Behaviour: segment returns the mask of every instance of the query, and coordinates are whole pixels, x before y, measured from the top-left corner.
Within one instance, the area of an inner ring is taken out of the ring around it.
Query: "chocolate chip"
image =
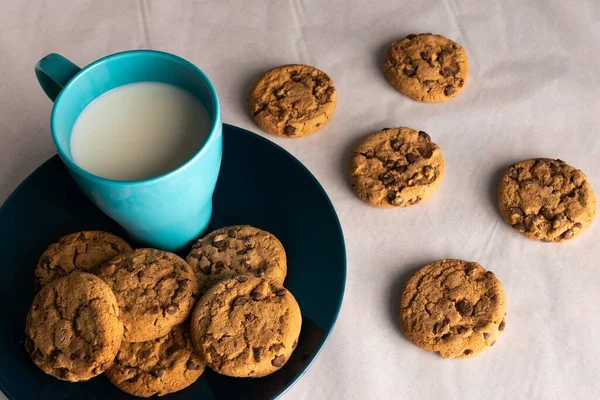
[[[468,328],[464,326],[458,326],[457,329],[457,333],[460,334],[466,333],[468,330]]]
[[[469,355],[473,353],[474,352],[470,349],[465,349],[467,350],[464,350],[463,354],[465,355]]]
[[[422,171],[426,178],[427,177],[429,179],[433,178],[435,172],[434,168],[428,165],[427,165],[423,167]]]
[[[471,276],[474,271],[476,268],[475,264],[469,263],[465,265],[464,270],[464,271],[467,276]]]
[[[248,300],[244,297],[243,296],[239,296],[233,301],[233,305],[236,306],[240,306],[246,304]]]
[[[262,357],[264,353],[264,347],[255,347],[257,348],[253,348],[253,356],[256,362],[261,361]]]
[[[269,351],[273,352],[277,352],[284,347],[280,344],[276,343],[277,344],[274,344],[269,347]]]
[[[176,314],[179,309],[177,305],[171,304],[170,305],[166,307],[165,311],[170,315],[172,315]]]
[[[284,288],[280,288],[278,289],[274,292],[276,296],[284,296],[287,292],[288,291]]]
[[[396,151],[400,150],[403,144],[403,142],[397,139],[391,139],[390,144],[393,150]]]
[[[470,317],[473,313],[473,305],[469,302],[466,300],[462,300],[458,302],[455,304],[457,310],[462,316],[466,317]]]
[[[518,223],[513,225],[514,228],[520,232],[524,232],[526,229],[524,223],[520,222]]]
[[[416,73],[416,68],[411,65],[407,65],[404,69],[405,74],[410,77],[413,77]]]
[[[396,182],[394,175],[389,172],[385,172],[387,173],[382,174],[379,176],[379,180],[386,186],[390,186],[395,184]]]
[[[257,301],[263,298],[263,297],[262,293],[256,290],[253,290],[250,294],[253,300]]]
[[[57,376],[60,378],[65,379],[67,378],[69,374],[69,370],[66,368],[59,368],[57,371]]]
[[[395,206],[400,206],[404,203],[404,199],[401,197],[397,191],[390,191],[387,196],[389,203]]]
[[[292,345],[292,349],[295,349],[296,348],[298,343],[297,340],[294,340],[293,344]]]
[[[454,94],[455,93],[455,89],[454,86],[450,85],[449,85],[444,88],[444,93],[446,96],[450,96]]]
[[[578,229],[582,228],[582,224],[578,222],[574,224],[573,227],[574,228]]]
[[[272,359],[271,364],[276,367],[280,367],[284,365],[285,363],[285,357],[284,355],[280,355]]]
[[[299,73],[295,72],[290,76],[290,77],[292,81],[297,82],[299,82],[301,79],[301,75]]]
[[[241,265],[248,270],[252,269],[252,265],[247,259],[243,259],[241,262]]]
[[[499,324],[498,329],[499,331],[503,331],[505,328],[505,322],[503,319],[502,322]]]
[[[420,196],[415,197],[417,198],[412,199],[411,198],[408,202],[409,205],[414,205],[420,203],[422,199]]]
[[[411,153],[409,153],[405,155],[406,159],[409,164],[414,163],[417,157],[413,154]]]
[[[448,324],[449,326],[449,321],[446,319],[443,321],[435,324],[433,328],[433,333],[436,334],[442,333]]]
[[[426,147],[422,147],[418,148],[418,151],[421,156],[427,159],[431,158],[433,154],[433,148],[430,146],[424,146]]]
[[[569,239],[573,237],[574,235],[574,233],[572,229],[569,229],[563,233],[562,236],[563,239]]]
[[[217,249],[221,250],[226,248],[227,246],[227,242],[224,240],[215,240],[214,239],[213,244]]]
[[[447,333],[443,335],[440,337],[444,340],[445,340],[449,339],[452,335],[451,333]]]
[[[375,152],[373,150],[369,150],[363,154],[364,157],[368,159],[370,159],[374,157],[375,157]]]
[[[186,368],[189,370],[200,370],[201,368],[201,366],[200,365],[196,363],[191,360],[188,360],[186,364]]]
[[[158,378],[162,378],[165,374],[165,369],[160,367],[155,367],[152,371],[152,375],[153,375]]]
[[[422,51],[420,54],[421,58],[426,61],[429,62],[431,61],[432,53],[428,51]]]
[[[462,78],[458,78],[458,87],[462,88],[464,85],[464,79]]]
[[[443,77],[448,77],[452,75],[452,71],[450,69],[446,68],[440,70],[440,75]]]
[[[237,230],[235,229],[229,229],[227,233],[230,238],[236,238],[237,236]]]
[[[294,136],[296,131],[296,128],[290,125],[287,125],[284,129],[284,134],[288,136]]]
[[[32,354],[31,356],[33,361],[35,362],[39,362],[43,361],[44,357],[44,356],[41,351],[36,349]]]
[[[149,313],[155,314],[159,313],[161,310],[159,306],[157,305],[155,305],[151,307],[149,311],[151,312]]]
[[[407,35],[405,39],[411,40],[415,38],[418,35],[414,34],[410,34],[408,35]]]
[[[517,180],[518,178],[519,173],[517,169],[513,167],[512,166],[509,170],[508,174],[509,178],[514,179],[512,180]]]
[[[248,277],[244,275],[239,275],[235,276],[235,279],[239,282],[246,282],[248,279]]]
[[[484,340],[487,340],[489,338],[490,334],[486,332],[484,332],[483,335]]]
[[[511,207],[509,210],[511,216],[515,216],[522,217],[524,216],[524,214],[520,207]]]
[[[540,210],[540,214],[549,221],[553,219],[553,214],[550,210],[546,208],[543,208]]]
[[[249,313],[245,315],[245,319],[250,322],[254,321],[256,317],[255,316],[254,314],[250,313]]]
[[[490,347],[493,347],[495,345],[496,341],[492,341],[494,342],[490,343]]]

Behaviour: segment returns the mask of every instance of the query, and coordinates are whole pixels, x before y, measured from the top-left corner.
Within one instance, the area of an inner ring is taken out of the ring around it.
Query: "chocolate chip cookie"
[[[439,102],[448,100],[458,95],[464,87],[467,81],[469,69],[467,57],[464,49],[458,44],[451,40],[439,35],[427,33],[418,35],[412,34],[403,39],[393,43],[385,56],[384,63],[384,73],[390,83],[403,94],[415,100],[425,102]]]
[[[444,358],[459,358],[472,357],[493,346],[505,327],[506,311],[506,299],[502,285],[493,273],[485,270],[479,263],[459,260],[440,260],[427,265],[418,271],[407,283],[399,301],[398,321],[402,332],[414,344],[428,351],[437,352]]]
[[[121,312],[121,318],[125,327],[124,342],[141,342],[155,339],[168,334],[172,327],[183,322],[189,315],[195,303],[195,298],[198,294],[198,284],[192,268],[182,259],[175,254],[153,249],[137,249],[129,253],[118,256],[101,266],[96,272],[98,276],[104,280],[115,293]]]
[[[123,325],[119,318],[119,310],[115,296],[107,285],[100,279],[92,274],[76,271],[69,275],[55,280],[46,285],[35,297],[26,320],[26,332],[25,347],[35,364],[46,373],[62,380],[73,382],[84,381],[100,374],[110,367],[119,349],[123,335]]]
[[[278,284],[283,284],[287,271],[286,253],[282,244],[275,236],[268,232],[248,225],[231,226],[215,230],[196,242],[186,260],[189,264],[193,268],[200,286],[200,292],[204,293],[217,282],[238,274],[250,274],[272,280]]]
[[[35,270],[35,275],[37,286],[42,287],[57,278],[65,276],[76,270],[87,272],[100,264],[118,255],[132,250],[129,244],[122,239],[110,233],[101,231],[84,231],[71,234],[63,237],[48,247],[41,256]]]
[[[206,361],[208,366],[219,373],[234,377],[262,377],[278,370],[287,362],[296,346],[301,327],[302,320],[299,306],[290,292],[274,282],[248,275],[239,275],[230,279],[222,281],[209,290],[197,304],[191,319],[191,335],[194,346]]]
[[[248,102],[251,115],[259,127],[265,131],[280,136],[294,138],[306,136],[319,130],[329,121],[333,114],[336,106],[337,96],[334,84],[330,77],[319,69],[305,65],[285,65],[270,70],[257,81],[249,96]]]
[[[350,182],[357,196],[367,203],[379,207],[407,207],[420,203],[432,195],[438,188],[443,178],[445,170],[445,164],[441,149],[433,142],[427,133],[403,127],[398,128],[388,128],[368,136],[351,151],[349,169]]]
[[[499,209],[504,219],[515,229],[530,239],[546,242],[560,242],[571,239],[579,235],[589,227],[596,215],[597,205],[595,194],[584,173],[561,160],[539,158],[520,162],[510,167],[503,177],[499,185],[498,192]]]
[[[112,383],[120,389],[129,394],[140,397],[149,397],[156,394],[161,396],[181,390],[195,382],[203,373],[205,364],[201,357],[194,353],[189,333],[189,327],[185,324],[175,326],[167,335],[150,341],[135,343],[122,343],[113,366],[104,373]]]

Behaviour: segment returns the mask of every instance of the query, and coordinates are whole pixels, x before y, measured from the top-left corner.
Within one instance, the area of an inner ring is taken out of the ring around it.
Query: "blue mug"
[[[37,78],[44,91],[54,103],[51,119],[52,137],[58,153],[75,181],[88,198],[106,214],[126,229],[137,240],[146,245],[169,251],[179,250],[205,231],[210,221],[212,212],[212,197],[216,184],[222,157],[222,122],[217,94],[213,86],[204,73],[188,61],[170,54],[156,51],[136,50],[109,55],[81,69],[61,55],[51,54],[40,60],[35,68]],[[127,84],[146,81],[171,84],[189,92],[203,104],[211,118],[211,130],[204,144],[189,160],[174,170],[153,178],[135,181],[120,181],[108,179],[87,172],[74,162],[70,150],[70,138],[72,129],[80,113],[93,101],[108,91]]]

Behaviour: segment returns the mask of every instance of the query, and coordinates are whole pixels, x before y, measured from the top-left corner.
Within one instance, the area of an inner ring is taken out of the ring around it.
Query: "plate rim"
[[[339,217],[329,196],[321,184],[308,168],[293,155],[285,149],[277,144],[258,134],[247,129],[230,124],[223,123],[223,131],[228,130],[236,131],[250,135],[257,139],[263,144],[271,147],[275,150],[283,153],[304,171],[309,176],[326,200],[327,206],[335,218],[336,227],[340,237],[342,246],[342,262],[343,266],[342,277],[341,293],[336,305],[332,323],[325,332],[324,336],[310,360],[303,368],[301,372],[293,378],[289,384],[282,390],[275,394],[272,398],[279,399],[299,381],[312,366],[321,353],[337,323],[345,295],[347,279],[347,252],[345,239],[342,226]],[[6,208],[6,206],[27,183],[43,170],[46,165],[57,160],[65,165],[60,156],[56,153],[49,158],[31,172],[26,178],[22,180],[0,206],[0,221]],[[4,383],[4,379],[0,379],[0,393],[10,400],[17,400],[8,390]]]

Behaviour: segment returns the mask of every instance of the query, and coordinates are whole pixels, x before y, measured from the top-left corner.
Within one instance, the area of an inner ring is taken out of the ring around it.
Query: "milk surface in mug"
[[[210,132],[211,122],[208,112],[196,98],[186,91],[172,85],[155,82],[139,82],[118,87],[102,95],[85,108],[74,124],[70,140],[71,157],[78,166],[95,175],[114,180],[139,180],[155,177],[171,171],[189,160],[201,147]]]

